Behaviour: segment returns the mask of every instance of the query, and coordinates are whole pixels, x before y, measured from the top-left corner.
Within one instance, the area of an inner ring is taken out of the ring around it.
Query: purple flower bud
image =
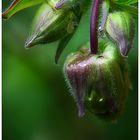
[[[64,72],[68,83],[71,88],[71,91],[77,103],[77,104],[79,111],[79,116],[81,117],[85,114],[84,101],[85,95],[87,91],[87,85],[88,80],[89,68],[90,66],[92,61],[91,60],[86,58],[82,53],[83,52],[77,52],[72,54],[68,57],[64,66]]]
[[[116,12],[109,14],[106,25],[106,29],[107,33],[112,40],[115,41],[120,50],[120,52],[122,55],[123,56],[127,56],[128,53],[131,48],[132,48],[134,35],[135,29],[134,31],[135,27],[134,21],[130,14],[129,14],[126,12]]]
[[[117,118],[121,113],[123,109],[128,92],[130,85],[128,76],[128,72],[127,65],[124,59],[119,53],[117,47],[111,43],[99,43],[99,45],[100,49],[98,54],[90,54],[89,49],[85,48],[70,55],[68,57],[65,63],[64,68],[64,72],[66,80],[70,88],[72,94],[77,104],[79,111],[79,116],[82,117],[85,113],[85,107],[97,116],[106,120],[113,120]],[[87,45],[84,45],[89,47],[88,43]]]

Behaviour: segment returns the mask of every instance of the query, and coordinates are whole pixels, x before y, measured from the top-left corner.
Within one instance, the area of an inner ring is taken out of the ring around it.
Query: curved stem
[[[91,52],[92,54],[96,54],[98,49],[98,21],[99,13],[99,9],[100,1],[102,0],[94,0],[92,8],[91,16],[90,21],[90,44]]]

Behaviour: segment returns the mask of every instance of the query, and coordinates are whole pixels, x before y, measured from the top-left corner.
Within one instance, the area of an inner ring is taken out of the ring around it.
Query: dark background
[[[137,99],[138,101],[137,80],[138,75],[137,68],[137,33],[135,34],[134,47],[131,51],[128,58],[130,77],[132,82],[133,88],[129,93],[128,98],[124,112],[116,123],[106,122],[100,120],[88,112],[86,114],[83,118],[79,118],[77,114],[77,109],[73,99],[68,90],[62,73],[63,63],[68,53],[69,53],[75,50],[83,43],[89,39],[89,12],[84,16],[78,29],[72,40],[68,45],[63,54],[58,65],[54,64],[54,57],[57,45],[57,42],[51,44],[39,46],[26,50],[24,47],[24,43],[28,35],[32,20],[39,6],[34,6],[36,7],[29,8],[19,12],[7,21],[3,21],[2,54],[3,52],[3,111],[3,140],[137,140]],[[12,0],[3,0],[3,11]]]

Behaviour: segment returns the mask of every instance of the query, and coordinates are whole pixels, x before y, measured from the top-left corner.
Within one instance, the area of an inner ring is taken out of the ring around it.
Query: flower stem
[[[92,8],[91,16],[90,21],[90,44],[91,52],[92,54],[96,54],[98,50],[98,22],[99,12],[99,8],[101,0],[94,0]]]

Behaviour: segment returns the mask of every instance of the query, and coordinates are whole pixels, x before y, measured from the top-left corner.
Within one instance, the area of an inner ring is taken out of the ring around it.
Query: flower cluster
[[[90,41],[84,44],[80,49],[75,52],[70,54],[67,58],[64,65],[64,73],[67,83],[74,98],[77,104],[78,109],[80,117],[84,116],[86,109],[88,110],[100,118],[107,120],[116,120],[120,115],[122,113],[127,95],[131,86],[129,78],[127,62],[127,56],[133,45],[133,40],[135,32],[135,19],[137,16],[137,7],[136,9],[137,0],[14,0],[7,10],[3,12],[3,19],[7,19],[17,12],[25,8],[42,3],[42,5],[35,17],[30,34],[24,46],[27,48],[40,44],[47,44],[55,41],[59,41],[58,48],[56,52],[55,60],[56,64],[63,50],[71,39],[76,30],[85,11],[91,7],[90,30]]]

